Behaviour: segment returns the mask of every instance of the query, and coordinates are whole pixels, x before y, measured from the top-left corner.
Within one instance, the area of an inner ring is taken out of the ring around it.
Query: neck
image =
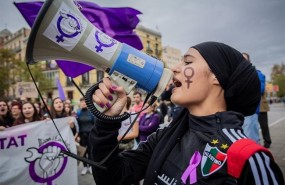
[[[210,115],[214,114],[218,112],[223,112],[227,110],[226,105],[226,103],[224,97],[224,91],[222,90],[218,91],[215,91],[203,101],[187,107],[189,111],[192,115],[199,116],[203,116]]]
[[[33,118],[34,117],[28,117],[30,118],[25,118],[25,123],[26,121],[27,119],[27,122],[32,122]]]

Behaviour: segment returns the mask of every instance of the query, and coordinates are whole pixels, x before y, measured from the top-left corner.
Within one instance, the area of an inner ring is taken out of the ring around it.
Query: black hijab
[[[206,61],[210,68],[217,78],[221,86],[224,90],[224,95],[227,107],[227,110],[232,111],[240,112],[246,116],[254,114],[258,105],[260,101],[261,96],[260,89],[260,81],[256,70],[250,62],[246,61],[240,52],[229,46],[222,43],[214,42],[206,42],[199,44],[192,47],[199,51],[199,52]]]

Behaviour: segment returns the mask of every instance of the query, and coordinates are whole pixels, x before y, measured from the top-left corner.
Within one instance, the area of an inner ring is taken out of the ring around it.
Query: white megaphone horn
[[[120,42],[110,37],[101,31],[88,21],[80,11],[76,3],[72,0],[46,0],[42,7],[32,28],[30,36],[27,44],[26,59],[27,63],[31,64],[38,61],[61,59],[72,61],[76,61],[96,68],[104,71],[108,73],[113,83],[119,86],[123,86],[128,94],[135,87],[141,88],[155,97],[159,97],[171,79],[173,74],[171,70],[165,68],[162,62],[126,44]],[[105,108],[95,105],[100,112],[104,112]],[[115,101],[116,97],[112,99]]]

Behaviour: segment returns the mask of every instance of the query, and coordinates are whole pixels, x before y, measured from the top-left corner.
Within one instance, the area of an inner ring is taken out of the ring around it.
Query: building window
[[[159,53],[158,46],[157,42],[155,45],[155,53],[158,58]]]
[[[148,39],[147,44],[147,49],[150,49],[150,41]]]
[[[73,93],[74,95],[73,91],[67,91],[67,98],[71,100],[73,100]]]
[[[48,92],[47,94],[47,98],[50,99],[54,98],[53,97],[53,93],[52,92]]]
[[[66,77],[66,86],[72,86],[73,85],[72,81],[70,77]]]
[[[58,73],[60,73],[56,70],[48,70],[50,71],[45,71],[43,72],[46,78],[52,82],[52,87],[56,87],[56,77],[60,76],[59,75]]]
[[[97,70],[97,82],[101,81],[104,77],[104,71]]]
[[[87,85],[85,84],[89,84],[89,72],[87,72],[83,74],[82,77],[82,84]]]

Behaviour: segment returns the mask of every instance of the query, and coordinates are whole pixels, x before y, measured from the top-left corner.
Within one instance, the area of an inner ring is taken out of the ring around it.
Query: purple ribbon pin
[[[197,171],[196,169],[199,164],[200,164],[201,160],[201,154],[197,151],[195,151],[195,152],[191,158],[189,164],[189,165],[185,171],[184,172],[181,178],[182,181],[185,185],[188,178],[189,176],[190,184],[193,184],[197,182]]]

